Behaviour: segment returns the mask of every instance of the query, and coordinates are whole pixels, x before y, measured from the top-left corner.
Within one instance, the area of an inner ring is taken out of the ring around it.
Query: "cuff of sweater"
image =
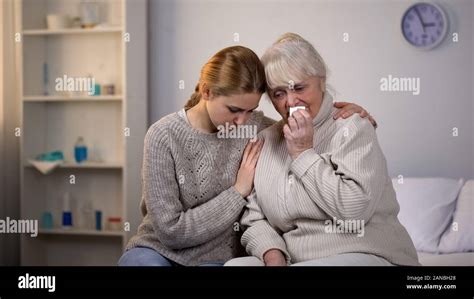
[[[227,188],[228,197],[230,206],[234,207],[240,210],[241,210],[246,206],[247,202],[248,201],[244,198],[242,196],[232,185],[228,190]]]
[[[311,149],[308,149],[302,153],[292,162],[290,166],[290,170],[299,178],[301,178],[307,171],[310,167],[320,159],[321,159],[320,155],[316,153],[316,152],[313,148],[309,148]]]
[[[247,247],[250,254],[258,258],[262,261],[264,261],[263,255],[270,249],[277,249],[284,253],[288,264],[290,264],[291,257],[287,251],[285,242],[281,236],[275,231],[271,227],[260,224],[258,224],[246,231],[246,237],[253,241],[248,243]]]

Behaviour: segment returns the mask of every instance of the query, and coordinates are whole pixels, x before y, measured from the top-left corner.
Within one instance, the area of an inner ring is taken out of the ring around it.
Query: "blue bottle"
[[[44,212],[42,216],[42,228],[45,229],[53,229],[54,225],[53,218],[53,216],[51,212]]]
[[[70,203],[70,196],[68,192],[66,192],[63,197],[63,204],[62,221],[62,225],[64,229],[71,228],[73,225],[72,213]]]
[[[95,212],[96,220],[96,230],[100,231],[101,229],[102,231],[102,212],[98,210]]]
[[[101,85],[97,83],[95,84],[94,85],[93,90],[93,94],[91,95],[96,96],[102,95],[101,94]]]
[[[79,137],[75,145],[74,152],[75,159],[77,163],[80,163],[87,160],[88,151],[87,150],[87,146],[85,145],[83,137]]]

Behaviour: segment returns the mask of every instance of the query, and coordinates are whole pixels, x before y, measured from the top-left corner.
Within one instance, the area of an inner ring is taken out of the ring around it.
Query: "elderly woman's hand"
[[[363,118],[368,117],[369,120],[376,129],[377,127],[377,123],[375,120],[365,109],[358,105],[353,103],[343,102],[335,102],[334,105],[335,108],[339,108],[339,110],[334,114],[333,119],[337,119],[341,117],[345,119],[349,117],[355,113],[357,113]]]
[[[308,149],[313,148],[313,139],[314,129],[312,123],[312,119],[310,115],[307,111],[303,110],[298,110],[291,115],[288,119],[288,123],[284,125],[283,130],[284,136],[286,140],[288,151],[294,161],[300,154]]]
[[[263,255],[265,266],[287,266],[287,264],[286,259],[284,255],[280,250],[276,249],[270,249]]]

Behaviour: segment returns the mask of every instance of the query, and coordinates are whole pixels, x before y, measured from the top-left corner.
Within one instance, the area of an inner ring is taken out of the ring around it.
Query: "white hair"
[[[287,86],[291,81],[295,82],[300,82],[312,76],[318,76],[325,79],[327,72],[326,64],[320,55],[312,45],[311,43],[294,33],[286,33],[279,38],[264,54],[261,59],[265,69],[268,87],[271,89],[281,86]]]

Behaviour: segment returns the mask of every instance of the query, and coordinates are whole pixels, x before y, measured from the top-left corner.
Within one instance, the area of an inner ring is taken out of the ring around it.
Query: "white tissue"
[[[289,110],[289,115],[291,116],[295,111],[300,110],[300,109],[305,110],[305,107],[303,106],[296,106],[294,107],[290,107]]]

